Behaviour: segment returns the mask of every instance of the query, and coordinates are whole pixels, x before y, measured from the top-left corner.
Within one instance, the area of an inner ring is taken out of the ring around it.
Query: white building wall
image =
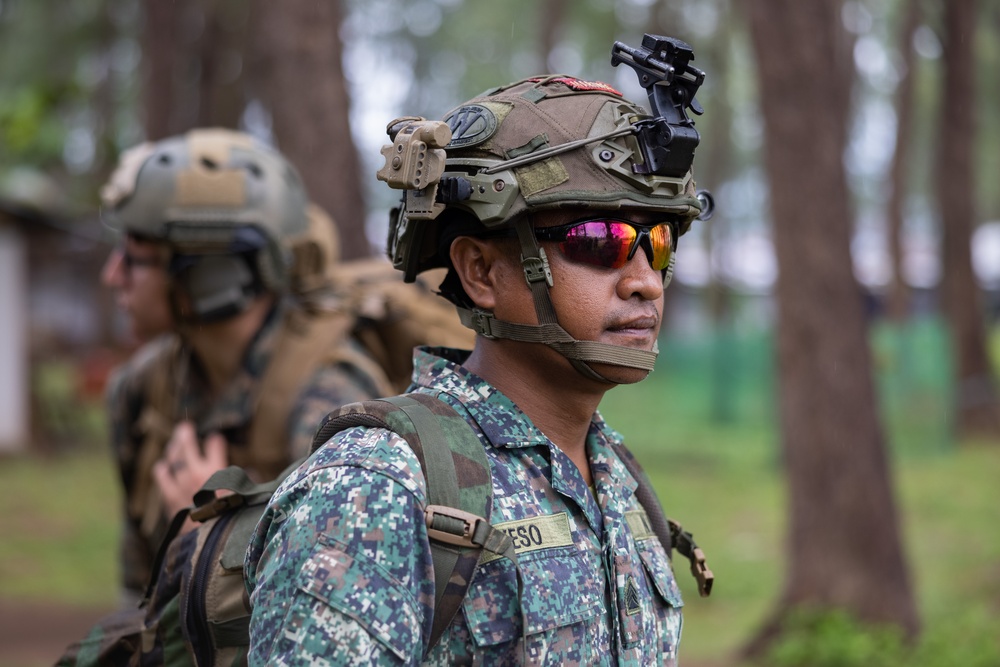
[[[27,326],[27,246],[23,237],[15,228],[0,224],[0,453],[11,453],[26,449],[29,437],[29,397],[30,393],[28,363]]]

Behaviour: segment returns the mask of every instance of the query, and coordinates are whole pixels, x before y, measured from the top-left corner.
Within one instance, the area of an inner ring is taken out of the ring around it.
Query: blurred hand
[[[199,447],[196,431],[192,421],[183,421],[176,426],[162,458],[153,467],[154,478],[163,498],[167,517],[172,518],[178,511],[191,505],[195,494],[213,473],[228,465],[227,441],[221,434],[215,433],[208,436],[204,443],[204,455]],[[182,532],[189,530],[193,525],[189,519]]]

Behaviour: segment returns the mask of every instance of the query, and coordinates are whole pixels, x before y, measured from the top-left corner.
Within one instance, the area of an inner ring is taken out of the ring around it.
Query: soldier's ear
[[[459,236],[450,245],[450,257],[456,273],[460,279],[465,292],[478,308],[492,312],[496,307],[498,291],[504,288],[509,270],[509,243],[505,243],[503,239],[484,239],[467,236]]]

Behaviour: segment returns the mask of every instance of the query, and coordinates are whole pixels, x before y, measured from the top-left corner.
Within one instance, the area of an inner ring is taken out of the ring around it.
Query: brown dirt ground
[[[68,645],[84,637],[96,621],[112,610],[102,608],[90,609],[40,603],[23,603],[7,600],[0,600],[0,665],[7,667],[31,667],[52,666]]]

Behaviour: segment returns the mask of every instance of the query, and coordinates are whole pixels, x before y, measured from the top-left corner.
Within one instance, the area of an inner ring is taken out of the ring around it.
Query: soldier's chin
[[[649,371],[610,364],[602,363],[589,363],[591,368],[614,385],[625,384],[633,384],[641,381],[645,379],[649,376]]]

